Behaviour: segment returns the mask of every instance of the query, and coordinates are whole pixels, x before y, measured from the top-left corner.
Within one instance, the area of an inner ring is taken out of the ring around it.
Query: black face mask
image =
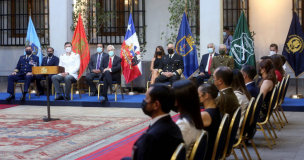
[[[144,113],[144,114],[148,115],[150,118],[152,116],[153,110],[152,111],[148,111],[146,108],[148,103],[144,100],[143,99],[142,105],[142,109]]]
[[[258,75],[261,76],[262,76],[261,69],[259,69]]]
[[[32,53],[32,51],[28,51],[30,50],[26,51],[26,55],[31,55]]]
[[[168,49],[168,53],[171,54],[173,54],[173,49]]]
[[[156,51],[157,55],[162,55],[162,52],[157,52]]]
[[[53,55],[53,53],[48,53],[48,57],[52,57]]]

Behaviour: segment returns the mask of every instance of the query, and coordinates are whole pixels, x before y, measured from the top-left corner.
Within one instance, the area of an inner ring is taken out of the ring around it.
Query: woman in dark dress
[[[203,105],[205,109],[201,114],[202,120],[203,120],[204,128],[208,133],[208,143],[205,160],[208,160],[212,158],[212,157],[214,146],[215,141],[217,134],[221,121],[221,115],[218,106],[216,106],[215,101],[219,91],[215,85],[210,83],[205,83],[198,88],[198,92],[201,105]]]
[[[162,56],[166,54],[165,53],[164,50],[162,46],[158,46],[155,51],[154,58],[152,59],[150,69],[152,73],[151,74],[151,84],[154,84],[155,82],[155,78],[157,78],[159,76],[158,67],[160,63]]]

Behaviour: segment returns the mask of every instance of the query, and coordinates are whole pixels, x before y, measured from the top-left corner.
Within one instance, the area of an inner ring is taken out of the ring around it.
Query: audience
[[[260,89],[260,93],[263,93],[263,101],[264,99],[263,105],[261,109],[259,120],[259,121],[263,121],[266,117],[272,93],[274,87],[277,82],[276,76],[274,68],[273,63],[271,60],[267,59],[259,63],[259,74],[262,78],[262,79],[259,85]]]
[[[251,96],[247,89],[245,85],[245,82],[242,74],[238,69],[234,69],[233,72],[233,77],[232,88],[237,98],[241,108],[241,115],[239,127],[237,134],[238,136],[240,131],[240,130],[242,122],[244,118],[249,102],[251,98]]]
[[[180,80],[173,83],[173,89],[175,93],[176,102],[178,110],[180,114],[180,116],[176,123],[179,127],[182,133],[183,139],[184,139],[187,152],[187,157],[190,155],[191,151],[196,140],[200,135],[204,127],[200,112],[199,97],[194,95],[198,95],[196,85],[192,82],[190,80],[184,79],[185,80]]]
[[[219,107],[222,115],[224,115],[226,113],[230,114],[229,115],[229,117],[230,121],[235,111],[239,106],[239,103],[237,98],[231,87],[233,79],[233,74],[232,70],[228,67],[224,66],[220,66],[222,67],[219,67],[215,70],[213,75],[214,79],[214,83],[216,87],[220,90],[220,96],[216,98],[216,103]]]
[[[152,73],[151,74],[151,84],[154,84],[155,83],[155,79],[159,76],[159,74],[158,70],[159,66],[162,56],[164,56],[165,55],[164,50],[162,46],[158,46],[155,51],[155,53],[153,59],[152,58],[150,69]]]
[[[262,79],[262,77],[258,75],[254,78],[254,80],[257,87],[258,87]],[[264,56],[260,58],[260,62],[267,59],[271,60],[270,56]]]
[[[282,80],[282,78],[285,74],[285,72],[283,68],[283,64],[282,61],[281,56],[280,56],[276,54],[271,56],[271,60],[272,60],[275,71],[276,76],[278,81],[281,82]]]
[[[155,160],[164,159],[169,160],[173,154],[175,150],[179,144],[184,142],[183,139],[182,134],[178,126],[173,122],[171,117],[169,114],[175,103],[175,96],[173,90],[168,86],[164,84],[153,84],[148,90],[142,104],[142,109],[145,114],[152,118],[152,120],[148,129],[145,133],[138,138],[133,147],[133,160]],[[122,160],[131,160],[131,157],[126,157]]]
[[[215,85],[211,83],[207,83],[202,85],[198,88],[198,93],[201,105],[202,104],[203,105],[205,109],[201,114],[204,126],[204,130],[208,132],[208,143],[205,158],[207,160],[211,159],[212,157],[214,145],[217,134],[221,121],[221,116],[220,111],[218,107],[215,102],[215,100],[219,92]]]
[[[251,96],[252,97],[258,98],[257,97],[259,93],[260,92],[258,87],[255,84],[253,80],[254,78],[257,74],[255,67],[254,67],[250,65],[244,65],[242,68],[241,72],[243,76],[245,84],[246,84],[247,89],[249,92]]]

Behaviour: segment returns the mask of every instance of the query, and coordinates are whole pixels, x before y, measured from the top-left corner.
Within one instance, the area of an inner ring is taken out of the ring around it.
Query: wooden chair
[[[76,87],[78,91],[79,97],[80,99],[81,97],[81,93],[79,89],[79,85],[80,81],[78,79],[77,82],[73,83],[71,83],[71,90],[70,97],[71,95],[71,100],[73,100],[73,96],[74,88]],[[65,85],[65,81],[60,81],[60,86],[63,87],[61,86]],[[54,86],[52,83],[52,90],[54,90]],[[55,98],[57,98],[57,93],[55,93]]]
[[[279,99],[278,105],[277,109],[278,107],[278,111],[280,109],[282,114],[284,118],[286,123],[288,123],[287,119],[281,106],[284,102],[287,91],[289,84],[290,79],[290,75],[287,75],[285,82],[283,86],[283,89],[282,94]]]
[[[121,84],[117,84],[119,83],[116,81],[112,81],[112,85],[114,85],[116,91],[115,92],[115,101],[117,101],[117,86],[119,85],[121,91],[122,99],[124,99],[123,93],[124,91],[122,87],[121,88]],[[105,84],[104,83],[103,81],[99,81],[98,88],[98,102],[100,98],[100,87]]]
[[[275,144],[274,138],[273,137],[268,127],[267,122],[269,123],[271,128],[272,128],[272,125],[269,119],[272,112],[272,110],[275,104],[276,99],[273,97],[277,97],[278,91],[277,92],[277,87],[274,87],[271,98],[268,108],[267,114],[265,120],[257,122],[257,125],[261,128],[256,130],[258,131],[262,131],[264,135],[270,149],[272,149],[272,147],[268,139],[264,129],[263,126],[264,124],[272,140],[273,144]]]
[[[188,160],[204,160],[206,151],[207,149],[208,139],[208,135],[207,131],[205,131],[203,130],[201,134],[196,141],[193,147],[190,155],[190,159]]]
[[[38,96],[39,99],[39,94],[37,90],[36,81],[35,79],[33,82],[32,81],[29,87],[28,93],[29,95],[29,99],[31,99],[31,91],[34,90],[35,90]],[[24,91],[23,90],[22,84],[23,85],[25,84],[25,80],[18,80],[18,81],[14,83],[14,96],[16,91],[15,90],[17,86],[18,84],[19,86],[17,87],[20,87],[23,94]]]
[[[226,138],[227,132],[228,132],[229,124],[229,115],[227,114],[225,114],[222,119],[217,135],[217,137],[216,137],[213,151],[212,156],[212,160],[217,160],[221,153],[222,153]]]
[[[185,144],[183,143],[181,143],[176,149],[171,158],[171,160],[186,160],[186,151]]]
[[[100,79],[99,81],[99,78],[94,78],[93,81],[93,83],[99,83]],[[90,97],[91,90],[90,89],[90,85],[89,87],[89,95]]]
[[[230,156],[231,153],[233,149],[233,145],[236,137],[240,122],[241,114],[241,109],[239,106],[236,111],[235,111],[230,123],[230,126],[227,135],[225,144],[224,149],[222,153],[222,157],[221,157],[218,159],[224,160],[226,156],[227,157]],[[247,151],[247,148],[246,149]]]
[[[280,97],[282,97],[283,91],[283,87],[285,83],[285,77],[284,77],[281,82],[278,86],[278,94],[276,104],[274,107],[272,115],[272,116],[274,120],[274,116],[276,117],[280,125],[280,126],[279,128],[277,124],[276,125],[279,131],[280,131],[280,127],[281,127],[282,129],[285,124],[280,114],[278,109],[278,105],[280,100]]]

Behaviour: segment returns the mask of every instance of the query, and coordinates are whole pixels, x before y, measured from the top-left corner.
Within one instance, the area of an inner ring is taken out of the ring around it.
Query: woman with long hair
[[[160,63],[162,56],[166,55],[165,54],[164,50],[162,46],[157,46],[155,52],[153,59],[152,58],[150,69],[152,73],[151,74],[151,84],[154,84],[155,83],[155,79],[159,76],[158,67]]]
[[[200,112],[200,108],[198,95],[197,88],[195,84],[189,80],[185,79],[186,80],[180,80],[173,83],[173,89],[175,93],[177,107],[178,111],[180,114],[180,116],[176,123],[179,127],[182,133],[185,143],[187,152],[187,156],[189,156],[191,152],[193,146],[196,140],[201,133],[204,126],[201,116]]]
[[[271,61],[272,60],[275,71],[276,76],[278,81],[281,82],[284,75],[285,75],[285,70],[284,72],[283,66],[282,59],[280,55],[274,54],[276,55],[272,55],[271,57]]]

